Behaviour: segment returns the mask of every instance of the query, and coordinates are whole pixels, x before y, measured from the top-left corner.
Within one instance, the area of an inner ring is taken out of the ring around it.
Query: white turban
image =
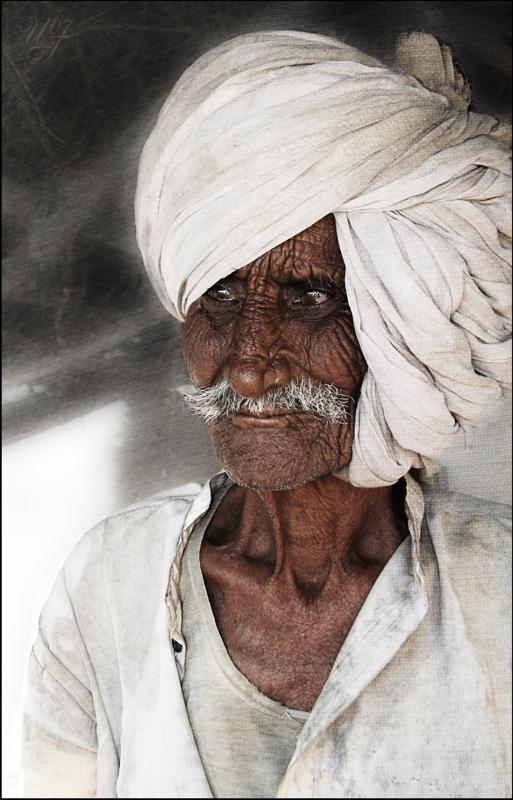
[[[357,50],[328,37],[296,32],[269,32],[240,36],[205,54],[185,72],[166,101],[141,156],[136,202],[137,235],[144,263],[163,304],[182,321],[193,302],[218,281],[333,212],[346,268],[346,287],[359,343],[368,365],[357,408],[352,458],[339,475],[357,486],[379,486],[394,483],[412,467],[429,467],[467,430],[476,425],[509,382],[511,301],[508,289],[511,272],[510,166],[509,127],[490,117],[467,112],[469,93],[462,76],[454,69],[449,50],[424,33],[401,38],[398,47],[398,63],[406,74],[396,74]]]

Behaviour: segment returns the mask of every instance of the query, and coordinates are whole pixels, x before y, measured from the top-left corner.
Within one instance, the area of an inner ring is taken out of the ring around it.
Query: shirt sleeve
[[[39,631],[30,656],[24,706],[22,761],[22,797],[43,798],[88,798],[97,796],[96,764],[97,758],[97,735],[94,703],[88,680],[87,656],[66,587],[64,573],[61,571],[40,617]]]

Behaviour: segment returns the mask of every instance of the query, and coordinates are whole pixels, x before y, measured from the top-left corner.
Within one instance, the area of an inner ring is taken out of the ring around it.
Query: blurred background
[[[263,29],[296,29],[334,35],[393,66],[396,37],[403,31],[425,30],[451,46],[473,87],[473,110],[510,119],[511,9],[510,2],[320,2],[120,2],[3,2],[3,377],[4,683],[3,726],[4,758],[3,797],[18,797],[22,691],[26,662],[41,608],[65,556],[80,536],[104,515],[173,485],[205,480],[220,468],[203,425],[184,411],[178,388],[189,383],[180,353],[180,325],[162,309],[147,280],[135,240],[133,203],[139,155],[163,102],[181,72],[207,49],[234,35]],[[510,427],[507,402],[434,481],[496,500],[508,501]]]

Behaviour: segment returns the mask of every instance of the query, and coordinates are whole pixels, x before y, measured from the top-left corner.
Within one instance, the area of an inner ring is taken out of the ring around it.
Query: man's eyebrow
[[[310,277],[302,280],[299,280],[292,278],[288,281],[288,284],[304,291],[317,289],[324,290],[322,289],[335,290],[341,288],[328,276],[325,278]]]

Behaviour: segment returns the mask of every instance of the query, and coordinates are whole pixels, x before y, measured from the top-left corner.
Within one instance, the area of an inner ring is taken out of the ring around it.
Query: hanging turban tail
[[[365,54],[326,36],[294,32],[268,32],[240,36],[205,54],[184,73],[166,101],[141,156],[136,202],[137,238],[148,273],[161,300],[170,312],[183,321],[192,303],[217,282],[331,213],[336,219],[339,243],[346,266],[346,286],[357,337],[368,365],[357,409],[352,459],[339,475],[359,487],[393,484],[412,467],[427,467],[484,417],[510,380],[511,172],[510,127],[491,117],[467,112],[470,92],[448,49],[426,33],[400,37],[397,61],[404,74],[396,74]]]

